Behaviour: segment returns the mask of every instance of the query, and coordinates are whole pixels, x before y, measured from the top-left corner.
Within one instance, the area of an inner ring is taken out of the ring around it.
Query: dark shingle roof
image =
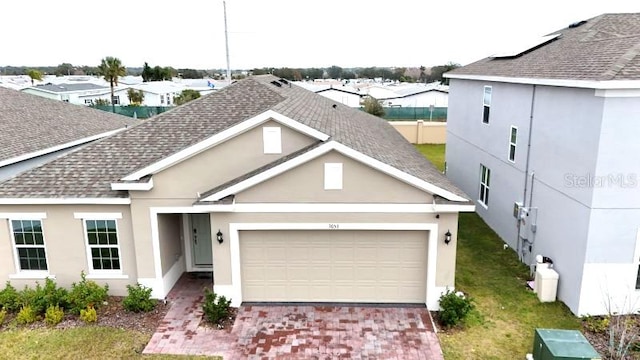
[[[110,183],[243,121],[270,109],[275,111],[331,136],[331,139],[458,195],[466,197],[391,126],[384,120],[350,108],[297,86],[283,85],[279,88],[270,83],[278,78],[264,74],[243,80],[216,92],[157,116],[133,128],[92,144],[43,166],[29,171],[0,185],[0,197],[117,197],[126,196],[126,192],[111,191]]]
[[[74,141],[139,123],[126,117],[98,110],[32,95],[13,90],[0,87],[0,161],[65,144]]]
[[[78,84],[70,83],[64,83],[60,84],[53,84],[39,85],[31,88],[31,89],[42,90],[59,93],[64,92],[76,91],[93,90],[104,89],[108,89],[108,87],[94,84],[90,83],[76,83]]]
[[[602,81],[607,80],[640,80],[640,13],[630,13],[628,14],[605,14],[588,20],[581,26],[562,29],[551,34],[562,33],[561,37],[543,46],[513,58],[487,58],[454,70],[448,74],[557,79],[586,80]]]

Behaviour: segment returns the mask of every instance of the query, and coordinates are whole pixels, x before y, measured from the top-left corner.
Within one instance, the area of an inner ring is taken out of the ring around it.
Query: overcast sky
[[[324,67],[335,65],[346,67],[369,66],[431,66],[453,61],[464,65],[505,49],[518,40],[540,36],[603,13],[626,12],[640,12],[640,1],[632,0],[407,0],[226,0],[232,69],[248,69],[256,67]],[[223,0],[4,0],[0,6],[0,65],[55,65],[66,62],[76,65],[97,65],[104,56],[119,57],[126,66],[142,66],[145,61],[151,65],[172,66],[176,68],[225,68]]]

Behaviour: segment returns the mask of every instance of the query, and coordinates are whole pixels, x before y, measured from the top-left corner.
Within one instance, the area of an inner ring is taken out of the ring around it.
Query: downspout
[[[527,201],[528,179],[529,174],[530,162],[531,145],[533,129],[532,128],[534,116],[534,109],[536,90],[536,86],[534,83],[533,88],[530,109],[529,124],[528,133],[527,148],[527,152],[525,164],[525,171],[523,193],[523,207],[527,207]],[[524,244],[520,242],[521,226],[521,222],[518,217],[517,228],[517,247],[518,255],[521,262],[524,257],[523,250]]]

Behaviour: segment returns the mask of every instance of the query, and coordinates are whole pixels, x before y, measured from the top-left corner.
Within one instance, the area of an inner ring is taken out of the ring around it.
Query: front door
[[[193,251],[194,266],[212,267],[212,246],[211,237],[210,214],[206,213],[207,214],[190,214],[191,234],[192,247]]]

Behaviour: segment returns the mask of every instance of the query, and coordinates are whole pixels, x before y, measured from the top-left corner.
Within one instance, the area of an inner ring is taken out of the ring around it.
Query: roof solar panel
[[[510,49],[502,52],[496,53],[490,57],[497,58],[502,58],[515,57],[539,47],[548,43],[556,39],[561,36],[561,32],[556,34],[554,34],[541,37],[524,41]]]

